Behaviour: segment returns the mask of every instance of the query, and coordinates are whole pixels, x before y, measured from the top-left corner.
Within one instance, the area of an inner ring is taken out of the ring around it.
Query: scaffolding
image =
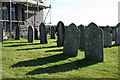
[[[6,23],[9,22],[10,24],[10,30],[9,28],[10,32],[9,30],[10,39],[12,39],[12,23],[15,22],[13,23],[18,23],[18,25],[22,23],[24,23],[24,21],[16,20],[12,20],[12,4],[14,4],[18,3],[23,5],[27,7],[27,18],[25,22],[26,22],[26,26],[28,26],[28,24],[32,23],[34,23],[32,24],[37,23],[38,27],[40,23],[39,22],[39,17],[37,18],[37,22],[32,21],[34,22],[32,22],[28,21],[28,19],[29,13],[28,15],[29,10],[29,6],[32,7],[30,6],[35,7],[37,7],[37,11],[38,15],[40,15],[39,12],[39,8],[46,9],[47,8],[51,8],[51,6],[49,6],[40,2],[39,0],[0,0],[1,3],[7,3],[5,2],[9,3],[9,10],[10,14],[9,12],[10,17],[9,15],[9,20],[4,20],[0,19],[1,24],[2,23],[5,23],[5,36],[6,34]],[[1,13],[1,15],[2,15],[2,14]]]

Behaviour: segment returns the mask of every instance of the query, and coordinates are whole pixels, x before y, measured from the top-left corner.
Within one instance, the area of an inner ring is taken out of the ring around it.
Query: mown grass
[[[78,55],[77,57],[71,57],[62,54],[63,52],[63,47],[57,47],[57,42],[56,44],[57,39],[50,39],[48,35],[48,44],[40,44],[40,41],[36,39],[34,43],[28,43],[26,39],[16,40],[7,40],[3,42],[2,47],[2,77],[5,78],[74,78],[72,79],[81,78],[118,78],[118,46],[115,46],[111,48],[104,48],[104,62],[98,63],[84,60],[84,51],[79,50]]]

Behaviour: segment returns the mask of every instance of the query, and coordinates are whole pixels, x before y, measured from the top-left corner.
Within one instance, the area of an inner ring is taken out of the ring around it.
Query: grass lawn
[[[78,55],[77,57],[70,57],[62,54],[63,52],[63,47],[57,47],[57,42],[56,44],[57,39],[50,39],[48,35],[48,44],[40,44],[40,40],[35,40],[35,42],[33,43],[29,43],[28,44],[27,39],[15,40],[7,40],[3,42],[2,47],[2,77],[5,78],[75,78],[73,79],[82,78],[118,78],[118,47],[106,48],[104,48],[104,62],[98,63],[84,60],[84,51],[79,50]]]

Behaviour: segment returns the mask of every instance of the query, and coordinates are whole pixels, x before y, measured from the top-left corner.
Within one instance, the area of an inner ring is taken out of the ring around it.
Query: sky
[[[93,22],[97,24],[99,26],[105,26],[109,25],[110,26],[114,26],[118,24],[118,4],[119,0],[51,0],[51,6],[52,4],[51,13],[51,19],[52,25],[57,25],[58,22],[61,21],[66,25],[70,25],[72,23],[76,23],[74,24],[78,25],[82,24],[87,26],[89,23]],[[47,16],[46,23],[50,22],[50,14]],[[45,3],[49,5],[50,4],[50,0],[46,0],[46,2]],[[44,15],[45,17],[48,10],[45,10],[44,13]]]

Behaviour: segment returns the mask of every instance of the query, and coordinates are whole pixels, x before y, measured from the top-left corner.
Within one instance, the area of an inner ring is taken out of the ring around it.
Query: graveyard
[[[102,30],[97,27],[97,25],[93,23],[89,24],[86,28],[85,31],[81,30],[82,31],[78,30],[78,27],[74,24],[70,24],[69,28],[65,28],[63,23],[59,21],[57,26],[61,26],[56,29],[57,32],[61,32],[56,34],[52,38],[50,34],[42,34],[44,33],[45,25],[41,23],[41,27],[40,29],[41,33],[40,40],[34,40],[34,32],[33,34],[34,28],[31,32],[27,34],[31,36],[26,39],[22,38],[19,40],[12,39],[4,40],[2,44],[2,77],[5,78],[68,78],[72,79],[83,78],[118,78],[118,53],[119,47],[118,45],[114,45],[117,41],[110,39],[110,41],[103,45],[103,41],[108,39],[103,38]],[[110,33],[111,32],[107,32],[103,35]],[[83,24],[81,28],[80,26],[79,28],[83,29]],[[94,33],[90,33],[89,31],[93,32],[94,30]],[[85,36],[87,35],[94,35],[92,36]],[[95,41],[97,41],[97,44],[95,44]],[[82,36],[78,35],[83,34]],[[79,42],[80,39],[82,42]],[[85,47],[85,46],[89,46],[90,47]],[[31,31],[32,27],[30,27]],[[51,26],[51,30],[53,29]],[[62,41],[64,38],[64,42]],[[82,44],[78,43],[83,43],[83,46]],[[53,33],[55,33],[54,30]],[[110,38],[109,35],[108,38]]]
[[[1,65],[0,68],[2,67],[2,73],[0,69],[0,75],[1,73],[2,75],[2,79],[9,80],[14,80],[19,79],[23,80],[25,79],[29,80],[40,79],[46,80],[47,79],[61,79],[59,80],[68,79],[74,80],[78,79],[82,79],[85,80],[94,79],[96,80],[96,78],[100,80],[103,79],[107,80],[111,78],[111,79],[115,79],[115,80],[119,78],[119,61],[120,39],[120,23],[118,20],[118,24],[113,26],[105,22],[108,26],[97,25],[96,23],[92,22],[88,24],[87,25],[78,20],[80,22],[78,26],[74,21],[76,21],[79,16],[77,16],[77,18],[72,19],[72,13],[75,10],[69,9],[73,11],[69,13],[69,19],[71,19],[70,24],[65,24],[67,20],[64,16],[63,21],[64,22],[60,21],[59,17],[61,18],[63,17],[57,16],[58,19],[55,19],[55,22],[58,21],[57,24],[53,24],[51,20],[52,16],[51,10],[52,8],[51,3],[52,5],[51,0],[49,5],[47,5],[48,3],[44,0],[8,0],[8,2],[1,0],[0,3],[0,14],[1,12],[0,19],[0,50],[2,66]],[[47,16],[50,17],[50,21],[48,24],[47,21]],[[58,11],[60,13],[54,13],[60,15],[61,14],[59,11],[61,9],[57,9]],[[94,21],[93,18],[90,18],[90,21]],[[45,11],[44,13],[44,10],[48,10],[47,12]],[[96,17],[93,13],[92,16],[93,14],[95,18]],[[65,10],[64,9],[61,10],[63,11]],[[67,12],[67,10],[66,9],[65,12]],[[78,14],[81,16],[83,15]],[[80,18],[84,21],[81,17]],[[62,7],[64,6],[59,6]]]

